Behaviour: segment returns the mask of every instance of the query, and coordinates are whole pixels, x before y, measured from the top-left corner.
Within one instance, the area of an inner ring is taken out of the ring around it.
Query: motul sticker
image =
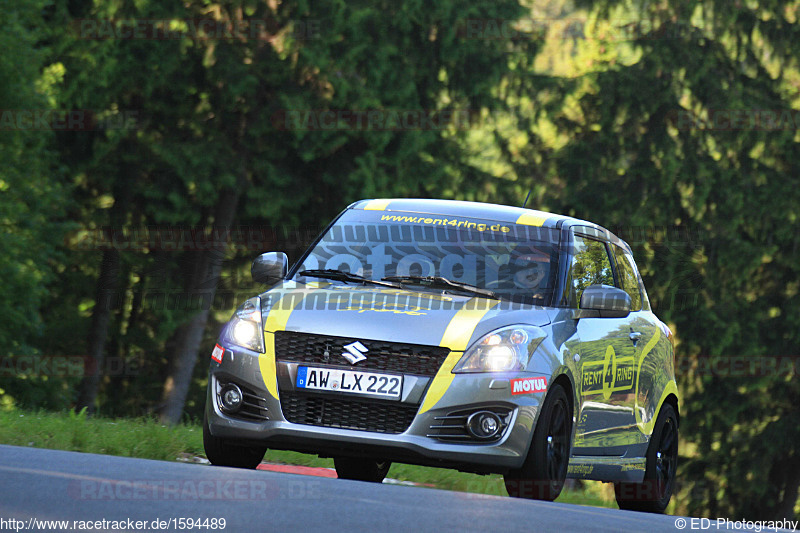
[[[512,379],[511,381],[512,395],[546,392],[547,387],[547,382],[546,377],[534,377],[530,378]]]
[[[222,363],[224,352],[224,348],[223,348],[217,344],[216,343],[215,347],[212,352],[211,357],[213,360],[219,363]]]

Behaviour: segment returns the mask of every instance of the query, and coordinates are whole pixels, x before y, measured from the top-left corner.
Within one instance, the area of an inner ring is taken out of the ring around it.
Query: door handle
[[[637,332],[631,331],[629,335],[630,340],[634,343],[634,347],[640,339],[642,335],[641,332]]]

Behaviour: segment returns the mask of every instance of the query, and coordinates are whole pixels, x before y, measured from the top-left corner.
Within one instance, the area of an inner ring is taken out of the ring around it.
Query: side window
[[[582,294],[586,287],[595,284],[614,285],[613,273],[607,249],[603,242],[580,236],[574,235],[574,253],[569,274],[572,289],[571,306],[578,307]]]
[[[624,290],[631,297],[631,310],[637,311],[642,309],[642,296],[632,257],[617,245],[611,245],[614,251],[616,262],[619,282],[618,287]]]

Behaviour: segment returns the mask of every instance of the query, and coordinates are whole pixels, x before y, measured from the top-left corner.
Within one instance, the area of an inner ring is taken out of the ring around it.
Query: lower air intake
[[[287,421],[297,424],[366,431],[379,433],[398,434],[405,432],[411,425],[419,406],[375,400],[342,399],[296,393],[281,393],[280,398],[283,414]]]

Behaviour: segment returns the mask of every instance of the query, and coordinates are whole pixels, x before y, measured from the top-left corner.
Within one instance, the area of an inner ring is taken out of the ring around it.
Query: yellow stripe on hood
[[[365,210],[373,210],[382,211],[386,209],[390,203],[390,199],[381,199],[377,200],[372,200],[367,203],[363,208]]]
[[[538,227],[542,227],[548,218],[539,216],[529,213],[524,213],[517,219],[516,224],[533,226]]]
[[[497,305],[498,301],[489,301],[478,298],[472,298],[466,302],[462,308],[457,312],[448,325],[440,342],[440,346],[450,348],[451,352],[442,365],[431,383],[419,412],[421,414],[431,409],[443,396],[456,376],[451,372],[462,356],[475,329],[487,312]]]
[[[292,313],[304,298],[304,294],[297,292],[291,292],[286,294],[277,302],[273,306],[267,316],[264,329],[266,353],[259,358],[259,366],[263,380],[268,391],[274,398],[278,399],[276,361],[274,339],[274,332],[284,330]]]

